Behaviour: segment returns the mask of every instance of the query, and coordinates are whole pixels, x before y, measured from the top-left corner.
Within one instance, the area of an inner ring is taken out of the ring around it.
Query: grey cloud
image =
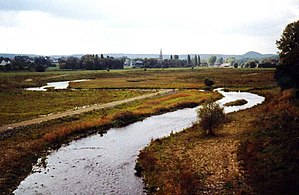
[[[87,0],[65,0],[61,1],[57,0],[46,0],[42,1],[38,0],[8,0],[4,1],[0,1],[0,10],[5,11],[39,11],[48,13],[55,16],[66,18],[71,18],[87,20],[97,19],[103,17],[103,16],[99,7],[95,1]]]

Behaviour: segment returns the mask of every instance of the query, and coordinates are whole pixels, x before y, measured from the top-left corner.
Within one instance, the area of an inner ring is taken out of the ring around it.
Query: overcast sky
[[[21,53],[46,55],[59,54],[112,53],[158,53],[161,47],[164,54],[194,54],[207,53],[240,54],[253,50],[263,53],[277,53],[275,41],[279,39],[283,30],[288,23],[299,20],[299,0],[16,0],[0,0],[0,53]]]

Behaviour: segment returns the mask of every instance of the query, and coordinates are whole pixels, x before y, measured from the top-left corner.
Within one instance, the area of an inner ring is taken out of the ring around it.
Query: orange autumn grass
[[[193,107],[205,101],[213,95],[213,98],[216,99],[220,97],[220,95],[215,93],[203,93],[196,90],[185,90],[187,91],[182,91],[175,94],[167,95],[169,96],[145,100],[141,105],[131,106],[129,109],[121,110],[110,115],[95,119],[87,121],[80,121],[71,123],[66,125],[62,125],[52,130],[48,131],[43,137],[44,140],[49,143],[52,143],[65,138],[73,134],[80,133],[84,133],[84,131],[94,128],[95,129],[99,127],[106,126],[112,126],[114,122],[118,120],[121,116],[125,114],[129,111],[137,120],[144,117],[157,113],[162,113],[166,111],[170,111],[176,108],[189,107]]]

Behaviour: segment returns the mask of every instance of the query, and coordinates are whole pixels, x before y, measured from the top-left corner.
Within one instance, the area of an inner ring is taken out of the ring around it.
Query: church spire
[[[163,60],[162,48],[161,47],[160,52],[159,59],[162,60]]]

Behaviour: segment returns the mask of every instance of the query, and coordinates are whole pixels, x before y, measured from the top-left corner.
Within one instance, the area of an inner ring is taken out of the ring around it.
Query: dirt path
[[[61,74],[63,75],[59,75],[48,77],[48,79],[53,78],[58,78],[63,77],[68,75],[70,74]]]
[[[174,91],[173,89],[165,89],[154,93],[148,94],[143,95],[127,99],[115,101],[103,104],[97,105],[97,104],[90,106],[82,107],[76,110],[70,110],[60,113],[49,115],[44,116],[33,119],[20,122],[6,125],[0,127],[0,133],[9,130],[20,127],[25,126],[36,124],[51,120],[79,114],[91,111],[96,110],[113,107],[116,106],[127,103],[143,99],[165,94],[170,93]]]

